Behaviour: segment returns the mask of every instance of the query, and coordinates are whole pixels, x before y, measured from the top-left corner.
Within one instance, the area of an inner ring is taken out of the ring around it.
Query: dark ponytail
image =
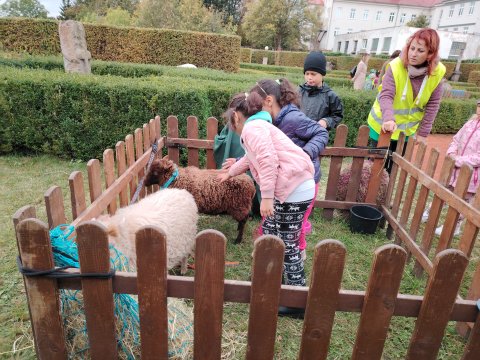
[[[295,105],[300,108],[300,101],[298,93],[293,85],[285,78],[282,78],[277,80],[265,79],[258,81],[256,85],[251,89],[250,93],[256,92],[264,99],[268,96],[273,96],[281,108],[282,107],[291,104]]]
[[[230,126],[234,125],[233,122],[233,112],[237,111],[243,114],[247,118],[257,113],[262,110],[263,104],[263,100],[261,96],[257,93],[238,93],[232,97],[227,110],[222,116],[225,120]]]

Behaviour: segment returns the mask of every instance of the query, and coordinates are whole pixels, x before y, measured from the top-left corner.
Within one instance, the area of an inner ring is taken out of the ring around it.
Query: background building
[[[402,48],[406,40],[416,29],[408,27],[406,23],[421,15],[425,15],[430,23],[430,27],[438,30],[441,38],[440,57],[455,59],[463,52],[463,59],[480,57],[480,1],[430,0],[419,1],[407,0],[392,0],[388,1],[372,0],[356,1],[334,0],[325,0],[323,21],[326,31],[320,43],[320,47],[327,50],[355,54],[362,50],[368,50],[376,54],[386,54]]]

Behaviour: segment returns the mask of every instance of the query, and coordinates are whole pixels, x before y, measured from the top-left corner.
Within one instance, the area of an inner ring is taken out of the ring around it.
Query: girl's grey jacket
[[[322,87],[314,87],[304,84],[299,86],[299,91],[301,98],[301,110],[310,118],[316,121],[318,121],[323,118],[327,123],[327,129],[334,129],[343,120],[343,105],[340,99],[332,89],[326,84],[324,82]]]
[[[309,118],[294,105],[290,104],[283,107],[273,123],[277,127],[291,139],[294,143],[305,151],[310,157],[313,163],[315,171],[314,179],[316,184],[319,182],[321,174],[320,167],[319,155],[327,145],[329,138],[328,131],[315,121]]]

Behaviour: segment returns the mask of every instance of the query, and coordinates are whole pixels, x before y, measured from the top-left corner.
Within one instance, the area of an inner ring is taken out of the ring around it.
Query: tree
[[[70,0],[62,0],[62,3],[60,7],[60,14],[57,18],[60,20],[65,20],[76,19],[78,14],[79,10],[78,6],[72,4]]]
[[[429,26],[429,21],[426,15],[421,15],[409,21],[406,25],[412,27],[421,28],[425,28]]]
[[[208,8],[223,13],[224,18],[224,22],[227,23],[230,21],[237,25],[240,23],[243,15],[243,0],[203,0],[203,4]]]
[[[19,17],[42,18],[47,18],[48,12],[44,6],[40,4],[38,0],[7,0],[4,4],[0,5],[0,15],[3,16]]]
[[[242,29],[248,41],[254,46],[260,48],[267,46],[273,46],[276,50],[287,49],[300,49],[304,47],[302,41],[308,40],[312,33],[318,31],[320,24],[320,19],[317,18],[316,12],[309,8],[307,0],[261,0],[248,4],[242,27]]]
[[[229,22],[225,24],[223,20],[223,14],[219,12],[204,6],[202,0],[166,0],[162,1],[154,0],[144,0],[140,2],[136,15],[138,19],[137,25],[146,27],[165,28],[170,28],[184,30],[223,33],[235,33],[236,27]]]

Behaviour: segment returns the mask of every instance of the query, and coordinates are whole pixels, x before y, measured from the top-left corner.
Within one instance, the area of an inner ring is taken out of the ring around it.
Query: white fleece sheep
[[[188,256],[193,253],[197,228],[198,213],[197,206],[193,197],[188,191],[179,189],[167,189],[153,193],[136,203],[120,209],[112,216],[101,216],[98,220],[108,227],[109,242],[126,256],[132,266],[136,266],[135,233],[143,226],[156,226],[162,229],[166,235],[167,245],[167,268],[170,269],[180,264],[182,274],[186,272]]]

